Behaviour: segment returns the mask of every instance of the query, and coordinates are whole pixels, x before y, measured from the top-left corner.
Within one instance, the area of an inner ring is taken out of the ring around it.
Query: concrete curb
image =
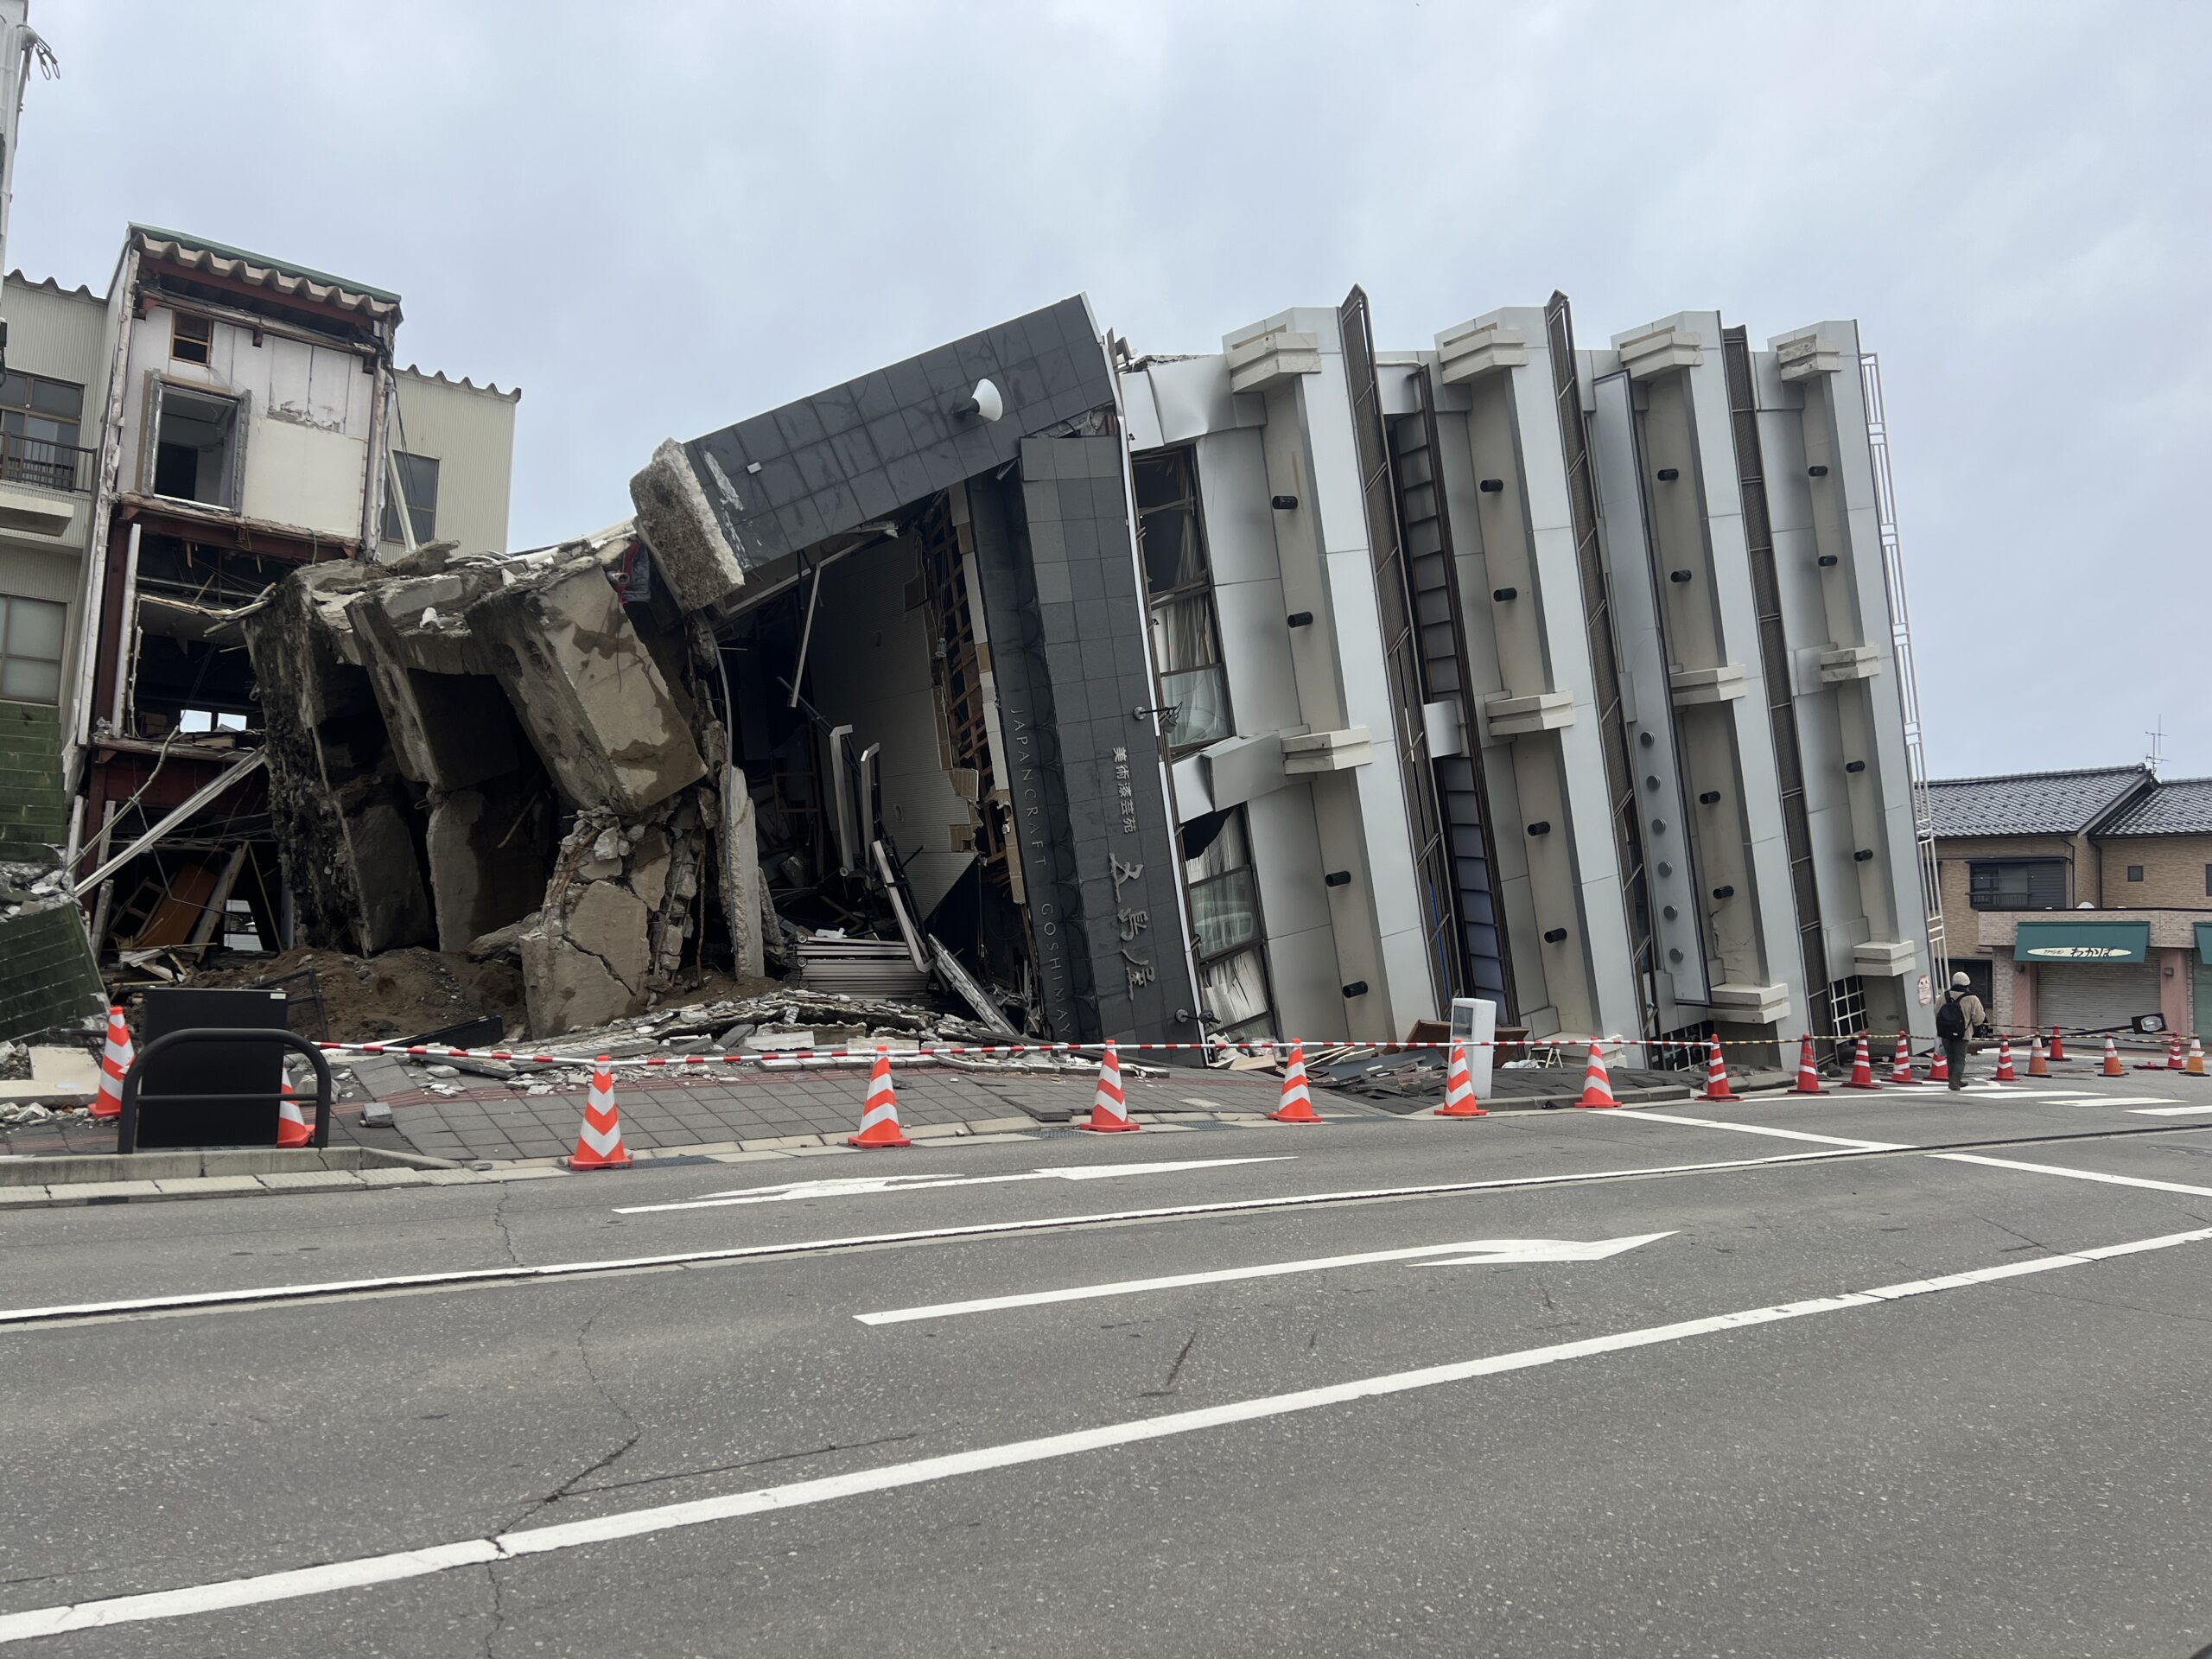
[[[491,1185],[573,1176],[560,1158],[517,1160],[461,1166],[424,1156],[359,1147],[331,1148],[326,1152],[217,1151],[0,1160],[0,1167],[65,1166],[77,1179],[35,1183],[16,1173],[1,1178],[0,1212],[84,1205],[257,1196],[288,1197],[402,1188]],[[750,1163],[855,1154],[856,1149],[810,1135],[632,1151],[635,1166]],[[906,1127],[911,1139],[932,1145],[997,1144],[1080,1134],[1071,1123],[1047,1123],[1023,1116]],[[1305,1126],[1276,1124],[1259,1112],[1192,1111],[1132,1115],[1155,1131],[1172,1132],[1198,1126],[1294,1132]],[[1333,1123],[1411,1122],[1413,1117],[1386,1114],[1323,1114]],[[317,1158],[347,1166],[336,1167],[303,1161]],[[609,1172],[585,1172],[589,1178],[607,1181]],[[106,1166],[128,1166],[123,1175]]]

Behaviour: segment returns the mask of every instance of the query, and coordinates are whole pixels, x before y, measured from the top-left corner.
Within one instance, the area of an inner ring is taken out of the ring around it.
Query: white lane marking
[[[2173,1105],[2136,1109],[2133,1115],[2166,1116],[2181,1116],[2212,1112],[2212,1103],[2194,1104]]]
[[[1537,1262],[1597,1260],[1670,1235],[1662,1233],[1589,1243],[1567,1241],[1523,1239],[1473,1240],[1117,1281],[856,1314],[858,1323],[878,1325],[1162,1290],[1327,1270],[1346,1267],[1451,1256],[1458,1261],[1440,1265],[1509,1264]]]
[[[1962,1288],[2211,1240],[2208,1228],[1866,1289],[1721,1314],[969,1450],[829,1477],[624,1511],[577,1522],[529,1528],[434,1547],[162,1592],[31,1609],[0,1618],[0,1645],[56,1634],[289,1599],[470,1566],[645,1535],[1027,1465],[1603,1355]]]
[[[1623,1112],[1620,1121],[1649,1121],[1730,1131],[1822,1144],[1859,1151],[1897,1151],[1910,1149],[1908,1145],[1832,1136],[1777,1128],[1700,1118],[1656,1111],[1638,1107]]]
[[[1610,1179],[1732,1171],[1816,1161],[1849,1155],[1848,1148],[1837,1148],[1764,1157],[1373,1189],[1358,1189],[970,1224],[593,1261],[460,1270],[0,1310],[0,1328],[76,1319],[207,1309],[241,1304],[282,1304],[324,1298],[413,1289],[467,1287],[593,1274],[671,1268],[799,1255],[823,1250],[1044,1231],[1096,1224],[1292,1209],[1323,1205],[1446,1196],[1529,1187],[1576,1185]]]
[[[2017,1171],[2048,1174],[2094,1182],[2212,1198],[2212,1188],[2066,1166],[2051,1166],[1962,1153],[1931,1154],[1931,1157]]]
[[[616,1208],[613,1213],[626,1215],[740,1205],[900,1193],[944,1188],[1027,1182],[1052,1179],[1076,1181],[1188,1172],[1270,1161],[1291,1161],[1294,1154],[1173,1161],[1055,1166],[990,1175],[969,1175],[902,1173],[817,1179],[715,1192],[690,1200]]]

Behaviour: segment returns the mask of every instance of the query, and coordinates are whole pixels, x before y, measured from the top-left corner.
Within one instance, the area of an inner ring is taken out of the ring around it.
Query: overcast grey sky
[[[511,544],[543,543],[624,517],[626,479],[663,436],[689,436],[1078,289],[1141,350],[1211,350],[1235,326],[1367,286],[1382,345],[1407,348],[1478,312],[1567,291],[1586,340],[1685,308],[1717,308],[1758,340],[1824,316],[1853,316],[1882,358],[1931,759],[1938,774],[2133,761],[2163,715],[2169,775],[2212,772],[2202,483],[2212,444],[2212,118],[2205,114],[2212,4],[1831,5],[1028,3],[734,5],[239,4],[33,0],[31,19],[60,54],[63,78],[29,88],[8,256],[29,274],[105,289],[127,219],[188,230],[401,291],[401,360],[521,386]]]

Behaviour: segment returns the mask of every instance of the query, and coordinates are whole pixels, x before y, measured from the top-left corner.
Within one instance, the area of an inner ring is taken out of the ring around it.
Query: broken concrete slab
[[[746,562],[711,505],[683,446],[670,439],[660,443],[648,464],[631,479],[630,489],[638,531],[652,553],[655,564],[678,603],[687,610],[717,612],[733,601],[746,582]],[[738,486],[727,478],[716,478],[716,488],[735,495]]]
[[[510,587],[481,601],[470,613],[472,624],[547,771],[567,797],[582,805],[609,808],[625,817],[639,813],[706,774],[682,708],[625,613],[601,563],[587,556],[569,562],[541,584]]]
[[[449,951],[473,950],[476,940],[536,912],[542,901],[550,862],[554,804],[529,779],[513,777],[490,781],[481,789],[460,789],[435,800],[429,815],[425,842],[439,949]]]

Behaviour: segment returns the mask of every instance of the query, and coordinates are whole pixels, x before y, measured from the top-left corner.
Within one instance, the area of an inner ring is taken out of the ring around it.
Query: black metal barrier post
[[[272,1028],[188,1028],[156,1038],[137,1054],[122,1084],[117,1151],[123,1155],[136,1153],[138,1133],[140,1084],[148,1061],[172,1046],[198,1042],[253,1043],[273,1042],[307,1055],[314,1065],[316,1077],[315,1117],[310,1144],[317,1149],[327,1147],[334,1087],[332,1073],[323,1053],[313,1042],[289,1030]],[[183,1103],[206,1099],[229,1099],[232,1096],[156,1096],[156,1100]]]

